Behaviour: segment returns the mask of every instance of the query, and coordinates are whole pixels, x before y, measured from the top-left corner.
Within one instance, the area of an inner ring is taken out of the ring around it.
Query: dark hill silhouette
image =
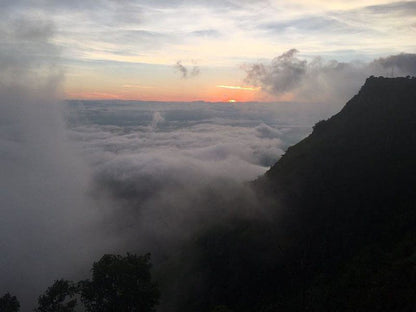
[[[396,78],[370,77],[357,95],[352,98],[339,113],[328,120],[317,123],[311,135],[296,145],[288,149],[286,153],[256,184],[268,188],[284,207],[284,213],[278,222],[281,234],[291,240],[290,252],[298,264],[294,268],[304,284],[315,279],[315,291],[320,288],[326,289],[328,304],[323,301],[323,294],[304,296],[302,309],[349,311],[409,311],[415,308],[415,282],[416,262],[405,257],[416,257],[416,192],[416,78]],[[358,270],[365,270],[354,285],[338,285],[337,278],[350,278],[352,267]],[[407,256],[401,255],[395,248],[407,248]],[[393,269],[395,261],[404,261],[403,267]],[[305,291],[311,293],[311,286],[307,285]],[[314,306],[314,301],[320,301],[318,307]],[[366,263],[355,263],[361,261],[364,256]],[[407,277],[399,274],[408,273]]]
[[[414,200],[416,169],[416,79],[400,78],[378,78],[370,77],[358,94],[351,99],[340,112],[328,120],[317,123],[311,135],[296,145],[288,149],[286,154],[269,170],[259,184],[264,183],[284,204],[304,235],[306,230],[314,231],[313,225],[318,228],[335,226],[338,232],[340,226],[351,232],[351,227],[362,232],[356,232],[360,241],[365,240],[366,236],[374,234],[380,235],[378,225],[398,227],[389,216],[398,217],[404,208],[403,214],[408,212],[407,203]]]
[[[189,264],[185,269],[180,265],[170,270],[192,278],[177,297],[182,297],[179,311],[213,311],[215,306],[236,311],[416,311],[416,78],[381,78],[369,77],[357,95],[352,98],[339,113],[327,120],[316,124],[311,135],[288,149],[286,153],[267,173],[252,184],[259,197],[270,213],[268,220],[241,218],[227,220],[201,233],[183,252],[183,260]]]

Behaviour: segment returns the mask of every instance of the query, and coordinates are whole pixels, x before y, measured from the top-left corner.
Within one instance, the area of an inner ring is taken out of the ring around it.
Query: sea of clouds
[[[72,139],[82,145],[83,156],[92,170],[92,183],[89,189],[90,196],[106,199],[106,203],[111,203],[111,209],[105,210],[106,218],[104,225],[110,233],[119,239],[118,249],[141,250],[151,251],[157,257],[190,236],[201,227],[222,216],[235,213],[245,213],[257,206],[255,196],[245,183],[253,180],[267,171],[278,159],[287,147],[309,134],[317,116],[300,113],[295,103],[178,103],[99,101],[67,101],[66,106],[66,120]],[[247,207],[235,204],[236,198],[245,196]]]

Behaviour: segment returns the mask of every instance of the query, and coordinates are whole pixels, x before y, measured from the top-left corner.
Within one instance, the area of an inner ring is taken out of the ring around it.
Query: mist
[[[99,218],[96,204],[86,194],[90,179],[90,170],[80,156],[79,147],[68,139],[61,109],[60,89],[64,77],[59,62],[60,51],[51,41],[55,26],[42,15],[7,15],[7,9],[1,13],[0,38],[0,66],[2,70],[0,74],[0,196],[1,200],[0,215],[0,277],[0,293],[9,292],[17,296],[22,306],[22,311],[29,311],[34,307],[36,298],[56,279],[61,277],[70,278],[84,275],[91,261],[105,250],[105,241],[97,226]]]
[[[1,257],[0,270],[0,294],[9,292],[18,297],[24,312],[36,307],[36,299],[55,280],[61,278],[76,280],[85,278],[93,262],[105,253],[152,252],[155,264],[203,227],[234,215],[258,217],[260,209],[255,195],[243,182],[250,181],[263,173],[285,149],[307,133],[312,125],[310,121],[295,117],[296,113],[290,108],[284,116],[276,117],[286,110],[284,103],[281,108],[259,103],[247,103],[239,106],[205,103],[152,103],[128,106],[117,103],[72,102],[64,106],[61,89],[65,76],[60,60],[60,49],[53,43],[55,24],[43,15],[3,15],[0,40],[4,43],[0,49],[0,128],[0,164],[1,168],[0,187],[1,204],[0,213]],[[91,114],[100,117],[94,120],[90,119]]]
[[[121,249],[139,252],[151,251],[156,263],[199,231],[213,223],[223,221],[232,216],[260,217],[264,212],[255,195],[246,183],[263,174],[287,148],[309,133],[313,123],[309,116],[300,116],[296,111],[296,105],[261,103],[241,103],[237,104],[215,103],[167,103],[145,102],[77,101],[69,101],[67,117],[72,138],[83,145],[84,156],[88,161],[94,173],[92,186],[94,196],[108,199],[113,205],[108,217],[107,229],[119,238]]]

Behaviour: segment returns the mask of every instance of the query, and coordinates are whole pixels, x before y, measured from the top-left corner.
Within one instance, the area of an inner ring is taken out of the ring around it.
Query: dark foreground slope
[[[305,290],[301,297],[304,301],[301,309],[349,311],[410,311],[416,309],[416,104],[416,79],[398,78],[372,78],[368,79],[358,94],[349,101],[341,112],[326,121],[319,122],[310,136],[291,148],[266,174],[259,184],[266,185],[280,200],[286,208],[281,226],[293,244],[290,249],[299,264],[298,268]]]
[[[181,274],[181,282],[177,283],[177,297],[181,311],[228,311],[416,311],[416,79],[400,78],[371,78],[337,115],[316,125],[311,135],[291,148],[263,177],[253,182],[267,219],[235,218],[204,231],[182,252],[182,260],[188,264],[185,268],[179,265],[170,269]]]

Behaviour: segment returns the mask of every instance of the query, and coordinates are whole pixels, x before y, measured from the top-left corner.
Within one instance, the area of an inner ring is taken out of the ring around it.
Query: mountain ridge
[[[414,311],[416,304],[416,163],[416,78],[396,78],[370,77],[359,91],[339,113],[325,121],[318,122],[309,136],[290,148],[266,174],[250,184],[258,199],[260,217],[234,216],[230,218],[218,217],[217,223],[201,230],[183,250],[171,271],[178,272],[181,281],[191,278],[175,290],[175,299],[179,297],[177,311],[239,311],[243,312],[302,311],[354,312],[375,311]],[[242,193],[240,199],[226,204],[244,208],[247,204]]]
[[[293,258],[309,265],[300,275],[313,283],[317,272],[330,280],[339,278],[340,274],[351,274],[346,267],[365,254],[374,261],[374,268],[380,268],[381,263],[367,249],[376,248],[383,257],[397,254],[396,247],[401,244],[410,245],[415,250],[415,241],[408,237],[416,237],[416,201],[414,196],[416,171],[416,78],[399,78],[369,77],[356,96],[351,99],[340,112],[327,120],[316,123],[311,135],[288,149],[286,153],[256,184],[267,188],[284,208],[276,225],[282,228],[283,235],[295,242],[290,248]],[[410,297],[404,300],[396,290],[388,289],[396,295],[389,301],[376,295],[367,301],[357,293],[348,300],[355,303],[354,311],[367,310],[377,301],[382,302],[392,310],[401,310],[400,303],[410,305]],[[336,309],[342,311],[348,304],[347,300],[341,300],[329,309],[322,303],[317,310]],[[415,272],[415,262],[406,269],[413,278],[405,287],[408,292],[414,286],[415,279],[411,272]],[[381,283],[388,285],[392,280],[384,275]],[[360,291],[367,295],[371,289],[363,286]],[[326,290],[339,287],[323,283]],[[386,297],[388,291],[378,289]],[[333,298],[339,297],[340,293],[332,294]],[[352,291],[349,287],[344,287],[344,291]],[[392,272],[385,268],[381,272]],[[371,271],[371,265],[365,268]]]

